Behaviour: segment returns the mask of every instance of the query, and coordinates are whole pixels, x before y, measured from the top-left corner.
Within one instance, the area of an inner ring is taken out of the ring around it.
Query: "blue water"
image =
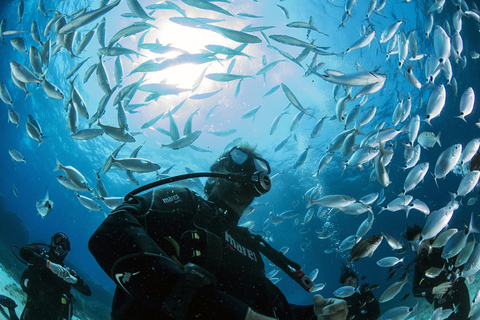
[[[300,222],[306,212],[303,194],[314,185],[322,184],[324,194],[343,194],[358,198],[382,188],[378,182],[369,180],[371,167],[349,169],[343,174],[340,151],[318,178],[314,174],[330,140],[343,129],[344,124],[329,118],[336,113],[332,90],[333,85],[314,75],[304,77],[302,68],[290,61],[283,61],[267,73],[266,81],[255,73],[261,68],[263,55],[268,63],[284,58],[268,47],[260,32],[254,32],[263,42],[249,45],[244,50],[251,58],[237,57],[232,73],[256,77],[244,79],[237,97],[235,91],[239,80],[226,83],[204,79],[195,94],[224,90],[210,98],[199,100],[188,99],[173,117],[181,132],[189,115],[200,107],[193,119],[193,130],[203,130],[194,145],[212,151],[204,154],[188,148],[177,150],[159,147],[159,143],[168,144],[171,140],[153,128],[169,129],[169,117],[159,120],[152,128],[140,129],[145,122],[189,97],[190,92],[162,97],[128,116],[130,132],[140,132],[135,143],[127,144],[119,154],[124,158],[143,143],[139,156],[156,162],[164,169],[174,165],[170,174],[184,174],[186,166],[194,171],[207,171],[211,163],[233,139],[240,138],[251,143],[270,162],[273,173],[283,172],[275,181],[271,192],[257,200],[258,208],[241,222],[255,220],[254,230],[260,230],[270,211],[279,214],[286,210],[298,209]],[[2,196],[6,198],[6,209],[17,214],[29,231],[31,241],[47,241],[54,232],[63,231],[70,237],[73,246],[68,260],[112,292],[113,282],[104,274],[88,251],[87,240],[110,211],[103,205],[103,212],[90,212],[79,203],[72,191],[65,188],[56,181],[59,172],[52,172],[58,159],[64,165],[74,166],[95,186],[95,171],[102,167],[107,157],[120,143],[105,135],[89,141],[77,141],[70,138],[64,102],[47,98],[42,88],[29,83],[31,95],[24,99],[24,93],[11,82],[9,62],[13,60],[29,67],[28,55],[15,50],[9,43],[10,36],[5,36],[5,42],[0,47],[0,79],[8,88],[20,117],[19,127],[7,122],[7,107],[4,103],[0,115]],[[359,0],[353,8],[352,15],[343,28],[339,28],[344,10],[342,1],[269,1],[257,2],[244,0],[233,3],[214,2],[234,14],[244,12],[264,17],[260,18],[233,17],[190,7],[180,1],[174,2],[188,12],[186,16],[225,19],[217,24],[237,31],[248,25],[276,27],[264,31],[266,35],[285,34],[326,47],[328,51],[338,53],[345,51],[359,37],[369,1]],[[359,116],[375,104],[378,109],[375,119],[361,131],[367,133],[384,120],[389,127],[398,96],[413,96],[412,113],[425,120],[425,107],[433,87],[423,87],[420,92],[409,84],[397,68],[398,58],[393,54],[387,62],[385,56],[386,44],[379,45],[379,37],[383,30],[396,20],[405,19],[399,30],[406,32],[416,28],[420,53],[433,54],[433,31],[428,40],[423,35],[425,12],[431,5],[430,1],[395,2],[390,0],[382,11],[383,16],[373,14],[369,20],[378,35],[369,46],[345,55],[320,56],[317,62],[326,62],[324,68],[353,74],[356,62],[366,69],[387,74],[387,81],[382,90],[371,95]],[[294,219],[267,228],[276,248],[290,247],[288,256],[300,263],[307,274],[315,268],[321,269],[316,282],[327,282],[322,294],[329,296],[339,287],[340,262],[335,253],[324,253],[328,249],[335,249],[344,238],[354,233],[366,215],[354,217],[338,213],[321,219],[315,218],[306,226],[294,225]],[[458,95],[453,94],[452,86],[446,86],[447,94],[446,105],[440,116],[432,120],[433,128],[422,122],[420,131],[441,132],[441,145],[422,151],[420,162],[429,161],[431,173],[440,152],[457,142],[464,146],[477,135],[478,107],[463,121],[458,119],[460,95],[470,86],[478,93],[478,62],[470,57],[470,51],[478,51],[478,24],[471,19],[463,18],[462,36],[467,65],[463,68],[452,61],[453,74],[458,84]],[[149,31],[144,42],[170,44],[193,53],[205,51],[205,44],[219,44],[233,48],[240,45],[213,32],[178,26],[167,19],[181,14],[170,10],[159,10],[152,14],[157,19],[150,22],[159,28]],[[46,78],[60,88],[67,98],[70,86],[65,76],[78,62],[91,55],[90,59],[80,70],[75,85],[85,100],[92,117],[103,94],[94,75],[83,85],[83,76],[87,68],[98,61],[96,52],[100,47],[95,35],[84,53],[74,58],[64,49],[51,59]],[[429,172],[424,179],[410,194],[428,204],[431,212],[445,206],[450,199],[449,192],[455,192],[462,176],[451,173],[436,186]],[[182,66],[146,76],[149,83],[163,81],[189,89],[208,65],[207,73],[226,72],[231,60],[207,64]],[[386,232],[400,239],[407,225],[424,223],[424,215],[413,210],[407,220],[403,212],[384,212],[377,216],[379,208],[374,205],[375,222],[368,235]],[[7,22],[7,30],[30,30],[31,21],[36,19],[42,34],[48,19],[37,10],[37,1],[26,0],[22,23],[18,24],[17,1],[1,2],[0,13]],[[393,281],[385,281],[389,273],[375,264],[378,259],[394,254],[384,241],[371,259],[361,259],[354,267],[369,283],[381,285],[376,297]],[[386,204],[402,191],[405,177],[402,142],[408,142],[406,135],[399,135],[395,141],[394,158],[387,168],[392,184],[385,189]],[[274,133],[270,135],[271,122],[289,103],[281,88],[271,95],[262,97],[269,89],[282,83],[286,84],[313,117],[304,115],[298,127],[290,133],[290,121],[298,111],[291,105]],[[101,177],[111,196],[123,196],[135,187],[120,170],[113,169]],[[139,19],[125,18],[120,15],[130,11],[124,1],[105,16],[107,42],[117,31]],[[99,1],[45,1],[45,9],[69,13],[85,7],[91,10],[99,7]],[[312,294],[305,293],[283,273],[278,285],[292,302],[309,303]],[[46,139],[40,146],[26,135],[25,126],[27,114],[33,115],[41,125]],[[465,199],[449,224],[460,229],[479,205],[467,206]],[[287,28],[285,24],[295,21],[307,21],[311,15],[316,27],[330,36],[325,36],[312,31],[308,41],[304,29]],[[44,219],[37,214],[35,203],[43,197],[47,187],[54,204],[52,212]],[[451,21],[455,6],[448,0],[442,12],[434,14],[436,23],[442,26]],[[116,110],[111,98],[101,123],[117,126]],[[133,62],[123,56],[124,76],[146,59],[132,55]],[[309,139],[314,123],[325,114],[327,118],[319,137]],[[270,40],[271,44],[296,57],[302,49]],[[317,239],[315,231],[327,224],[334,235],[328,240]],[[27,162],[14,164],[7,150],[12,148],[21,151]],[[114,58],[106,57],[104,61],[112,88],[115,82],[113,71]],[[405,302],[398,301],[412,288],[408,284],[394,301],[382,306],[382,311]],[[124,46],[136,51],[139,34],[119,41]],[[307,161],[297,169],[293,168],[296,158],[309,146]],[[135,174],[141,185],[155,180],[155,173]],[[206,132],[236,129],[234,134],[222,138]],[[419,66],[413,71],[423,85],[426,79],[419,63],[410,62]],[[241,119],[242,114],[261,105],[255,118]],[[284,148],[275,153],[274,146],[290,134],[291,138]],[[142,76],[138,73],[124,78],[124,85],[137,81]],[[139,92],[131,103],[142,103],[147,94]],[[28,46],[37,45],[28,32],[23,34]],[[434,82],[438,85],[447,83],[441,73]],[[89,122],[80,117],[79,128],[85,129]],[[86,34],[99,20],[80,29]],[[358,103],[359,99],[347,104],[347,113]],[[218,103],[216,111],[206,120],[207,112]],[[306,67],[314,56],[311,52],[303,62]],[[288,20],[277,4],[289,11]],[[305,235],[298,233],[304,226],[310,229]],[[410,261],[415,255],[410,251],[404,261]],[[141,1],[144,8],[155,1]],[[18,198],[11,192],[14,185],[18,191]],[[349,253],[341,253],[344,260]],[[149,54],[148,58],[160,56]]]

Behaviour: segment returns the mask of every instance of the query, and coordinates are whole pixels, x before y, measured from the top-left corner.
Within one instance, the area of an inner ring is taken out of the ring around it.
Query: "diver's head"
[[[416,224],[412,227],[408,226],[407,227],[404,233],[402,234],[406,240],[410,243],[412,251],[416,252],[417,254],[423,249],[427,248],[430,243],[430,241],[423,241],[422,236],[422,232],[423,228]]]
[[[251,146],[248,145],[234,146],[222,154],[210,167],[210,171],[213,172],[238,175],[244,178],[244,181],[232,181],[222,178],[210,177],[207,181],[204,189],[207,198],[215,197],[232,208],[237,207],[243,211],[244,207],[248,206],[255,198],[267,192],[270,188],[270,181],[267,175],[271,172],[269,163],[258,155]]]
[[[49,244],[50,251],[49,251],[53,258],[58,261],[63,261],[67,255],[71,248],[70,246],[70,242],[68,238],[65,233],[60,232],[58,232],[52,236],[50,246]]]
[[[351,286],[355,288],[357,288],[359,284],[359,280],[356,272],[353,270],[347,267],[346,266],[342,272],[340,279],[340,283],[345,286]]]

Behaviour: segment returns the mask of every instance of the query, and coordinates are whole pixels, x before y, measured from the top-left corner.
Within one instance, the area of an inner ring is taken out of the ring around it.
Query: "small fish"
[[[49,197],[49,192],[47,187],[44,197],[40,200],[36,202],[36,207],[37,211],[42,218],[43,219],[50,213],[53,208],[54,204],[54,203]]]
[[[15,185],[14,184],[12,189],[13,193],[15,196],[16,197],[18,198],[18,191]]]
[[[381,235],[374,235],[361,240],[352,248],[350,255],[349,262],[357,261],[361,258],[367,257],[371,257],[382,241],[384,237]]]
[[[10,155],[15,162],[15,163],[19,162],[23,162],[26,163],[26,160],[24,156],[17,150],[13,149],[9,149],[8,151]]]

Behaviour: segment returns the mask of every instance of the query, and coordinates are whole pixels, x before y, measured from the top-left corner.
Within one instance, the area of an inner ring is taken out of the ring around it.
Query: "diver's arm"
[[[47,260],[44,256],[39,253],[39,249],[35,247],[29,246],[25,246],[20,249],[20,256],[26,261],[30,264],[33,265],[41,267],[42,266],[46,266],[46,262]]]

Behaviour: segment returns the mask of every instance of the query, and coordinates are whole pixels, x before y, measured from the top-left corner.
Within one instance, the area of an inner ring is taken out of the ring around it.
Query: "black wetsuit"
[[[431,290],[436,286],[447,281],[453,281],[455,278],[455,272],[461,271],[464,267],[455,268],[455,258],[447,261],[441,257],[442,249],[433,248],[429,255],[427,249],[421,250],[416,263],[413,286],[413,292],[416,297],[425,297],[429,303],[434,303],[434,308],[443,307],[443,310],[457,308],[457,313],[453,313],[446,319],[451,320],[467,320],[470,309],[470,299],[468,289],[463,278],[459,278],[453,282],[452,288],[440,299],[436,299]],[[446,271],[441,271],[441,274],[434,278],[429,278],[425,276],[425,272],[432,267],[441,268],[445,266]]]
[[[262,259],[258,249],[258,245],[248,230],[237,226],[238,216],[227,211],[222,217],[225,223],[218,225],[216,220],[203,219],[206,207],[218,209],[217,205],[203,199],[195,193],[185,188],[162,188],[137,197],[121,205],[109,215],[90,239],[89,246],[91,252],[105,272],[114,280],[117,285],[112,308],[112,319],[172,319],[162,310],[162,304],[171,293],[183,271],[170,257],[176,256],[172,238],[179,243],[183,232],[201,227],[218,235],[223,254],[220,266],[215,273],[217,286],[204,286],[196,292],[188,308],[186,319],[232,319],[245,320],[249,307],[260,314],[281,319],[315,319],[312,306],[294,306],[289,304],[284,296],[274,284],[266,278]]]
[[[362,293],[355,292],[352,296],[343,299],[347,302],[348,310],[348,314],[347,319],[358,320],[376,320],[380,315],[380,308],[378,300],[375,297],[372,292],[368,291],[362,291]]]
[[[73,298],[70,292],[72,286],[81,293],[87,296],[91,295],[90,289],[80,277],[75,272],[64,265],[62,261],[58,261],[46,251],[36,246],[25,246],[20,251],[21,257],[31,265],[22,273],[21,285],[23,289],[27,294],[27,302],[21,316],[21,320],[51,320],[70,319],[72,311],[71,306]],[[78,281],[73,285],[66,282],[46,267],[47,260],[64,266]]]

